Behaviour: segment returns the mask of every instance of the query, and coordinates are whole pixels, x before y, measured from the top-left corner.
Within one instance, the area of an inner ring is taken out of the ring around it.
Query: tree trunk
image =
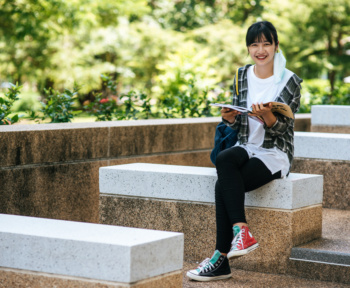
[[[332,104],[332,99],[333,101],[332,96],[333,94],[335,81],[336,71],[332,70],[328,72],[328,78],[330,82],[331,90],[331,92],[329,96],[330,104]]]

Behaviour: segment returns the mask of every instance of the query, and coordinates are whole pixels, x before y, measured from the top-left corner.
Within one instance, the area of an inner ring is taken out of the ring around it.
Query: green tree
[[[287,56],[287,66],[304,78],[308,79],[317,78],[326,75],[330,82],[331,90],[333,92],[336,79],[341,80],[350,73],[350,57],[349,53],[350,47],[350,2],[345,0],[319,0],[315,1],[307,0],[291,0],[282,2],[275,0],[271,0],[267,5],[265,11],[262,15],[263,19],[271,20],[278,29],[281,46]]]
[[[86,0],[67,1],[61,0],[0,0],[0,47],[2,48],[0,54],[0,73],[5,76],[7,80],[12,80],[20,82],[28,81],[41,82],[43,87],[51,87],[56,79],[47,77],[49,71],[55,70],[57,66],[52,63],[52,59],[58,50],[57,40],[59,43],[62,39],[68,39],[71,35],[75,35],[76,31],[87,31],[84,35],[88,34],[93,27],[104,27],[118,24],[118,20],[120,16],[124,16],[132,18],[139,17],[148,12],[147,2],[142,0],[135,0],[131,2],[126,0],[112,1],[102,0],[98,1]],[[67,47],[63,45],[62,49],[70,49],[70,46]],[[80,43],[74,43],[79,47]]]
[[[319,42],[320,49],[315,48],[311,55],[323,58],[323,65],[326,68],[332,91],[334,90],[335,81],[337,76],[340,78],[346,77],[344,72],[350,72],[350,55],[346,52],[350,50],[350,2],[346,0],[321,0],[315,1],[305,0],[304,4],[312,8],[306,25],[310,42],[316,44],[315,47]]]
[[[234,23],[240,25],[244,24],[250,17],[254,16],[258,17],[262,12],[264,8],[264,4],[269,0],[249,0],[222,0],[218,1],[212,0],[207,0],[203,1],[197,0],[182,0],[178,1],[158,0],[148,0],[149,4],[152,9],[152,16],[165,28],[183,32],[216,23],[224,19],[229,19]]]

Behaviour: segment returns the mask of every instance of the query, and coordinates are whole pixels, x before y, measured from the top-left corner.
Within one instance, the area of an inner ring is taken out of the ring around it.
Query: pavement
[[[199,282],[191,280],[186,276],[186,272],[191,269],[196,268],[198,264],[196,263],[185,262],[183,272],[184,277],[183,284],[183,288],[201,288],[205,287],[216,288],[256,288],[287,288],[285,287],[306,288],[314,287],[321,288],[349,288],[350,284],[345,284],[330,282],[312,280],[295,277],[287,275],[280,275],[247,271],[235,269],[230,269],[233,275],[231,279],[208,282]]]

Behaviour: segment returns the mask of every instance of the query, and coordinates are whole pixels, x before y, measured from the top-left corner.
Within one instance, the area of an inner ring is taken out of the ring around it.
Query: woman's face
[[[271,43],[267,41],[264,35],[262,35],[261,40],[259,43],[257,39],[256,42],[252,43],[248,48],[249,53],[251,57],[257,66],[273,66],[274,55],[278,47],[278,44],[276,47],[275,43]]]

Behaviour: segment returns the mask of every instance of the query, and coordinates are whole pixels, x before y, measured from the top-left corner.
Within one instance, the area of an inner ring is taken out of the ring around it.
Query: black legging
[[[249,192],[262,186],[273,180],[281,177],[281,170],[272,175],[270,171],[260,159],[252,157],[250,160],[247,151],[240,147],[232,147],[219,153],[216,160],[216,166],[218,177],[215,188],[216,217],[217,229],[216,249],[223,253],[228,253],[230,248],[233,237],[233,232],[232,228],[233,224],[240,222],[246,222],[244,206],[245,196],[245,192]]]

